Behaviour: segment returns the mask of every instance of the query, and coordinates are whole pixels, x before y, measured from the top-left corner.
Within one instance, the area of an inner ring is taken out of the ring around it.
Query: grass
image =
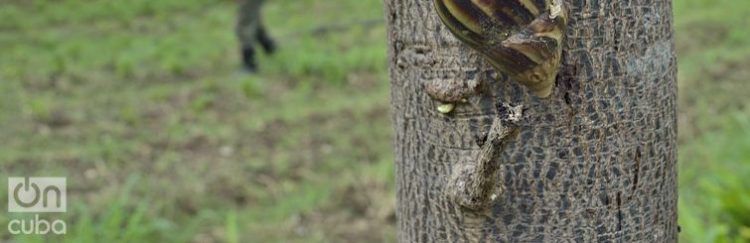
[[[0,10],[0,139],[0,177],[24,175],[68,177],[69,213],[59,215],[69,223],[66,237],[14,237],[0,229],[0,241],[38,242],[63,239],[70,242],[248,242],[393,241],[395,219],[385,30],[380,0],[346,1],[281,0],[267,2],[266,15],[273,36],[279,40],[280,52],[273,56],[260,56],[261,74],[249,76],[239,71],[233,30],[234,1],[184,0],[132,0],[115,3],[105,0],[24,1],[10,0]],[[747,97],[750,60],[750,34],[744,30],[750,22],[750,3],[732,0],[682,0],[674,2],[680,74],[680,220],[683,242],[739,242],[750,239],[749,183],[744,178],[750,171],[750,122]],[[18,215],[0,214],[0,226]],[[0,187],[0,201],[6,200],[6,187]]]
[[[674,1],[679,65],[679,181],[680,185],[679,220],[682,229],[681,240],[685,242],[750,242],[750,182],[745,177],[750,174],[750,110],[748,100],[750,69],[750,34],[744,26],[750,25],[750,2],[740,2],[728,0],[711,1],[695,0]]]

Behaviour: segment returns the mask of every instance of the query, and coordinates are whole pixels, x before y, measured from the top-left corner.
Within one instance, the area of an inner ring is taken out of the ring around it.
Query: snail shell
[[[495,69],[505,74],[525,86],[536,95],[543,98],[549,96],[552,92],[561,61],[562,51],[562,43],[567,22],[567,11],[561,0],[434,0],[435,6],[441,20],[458,39],[483,55]]]

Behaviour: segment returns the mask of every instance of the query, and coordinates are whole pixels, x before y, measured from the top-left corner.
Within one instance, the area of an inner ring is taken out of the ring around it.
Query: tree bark
[[[673,41],[671,0],[565,0],[569,10],[569,21],[564,46],[563,63],[552,95],[546,99],[539,99],[517,83],[498,73],[478,54],[454,38],[439,20],[431,0],[385,0],[388,25],[397,189],[398,237],[399,242],[456,242],[473,241],[538,242],[563,241],[677,242],[676,127],[676,64]],[[454,166],[478,151],[497,116],[495,105],[500,102],[522,105],[524,109],[517,136],[509,141],[503,150],[495,154],[494,163],[499,166],[496,187],[499,192],[486,210],[472,210],[461,206],[445,194]],[[478,92],[446,114],[437,111],[439,103],[427,95],[424,86],[435,83],[461,84]]]

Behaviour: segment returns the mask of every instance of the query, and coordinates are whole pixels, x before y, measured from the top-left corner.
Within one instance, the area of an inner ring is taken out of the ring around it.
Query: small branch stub
[[[545,0],[541,1],[521,0],[434,0],[436,9],[442,21],[457,38],[483,55],[492,65],[495,69],[505,74],[528,88],[536,95],[543,98],[551,94],[561,62],[563,43],[568,17],[566,8],[562,0]]]
[[[484,141],[478,141],[481,145],[480,149],[474,152],[468,157],[463,159],[454,165],[451,176],[446,187],[447,193],[456,203],[470,210],[481,210],[487,207],[503,190],[497,186],[499,175],[497,172],[500,167],[500,163],[496,161],[506,144],[511,140],[515,138],[518,133],[518,127],[517,123],[521,120],[522,112],[522,106],[513,106],[502,103],[498,105],[498,113]]]

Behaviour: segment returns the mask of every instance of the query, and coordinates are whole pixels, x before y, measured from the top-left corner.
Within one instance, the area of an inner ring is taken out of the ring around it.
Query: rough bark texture
[[[677,241],[676,140],[676,64],[673,50],[671,0],[566,0],[570,16],[563,58],[563,66],[552,94],[548,99],[535,98],[528,90],[498,74],[472,50],[457,41],[439,21],[430,0],[385,0],[389,30],[393,116],[395,131],[395,151],[397,175],[399,242],[487,241],[534,242],[565,241],[673,242]],[[503,189],[487,211],[472,211],[457,205],[445,192],[454,165],[475,153],[493,122],[496,102],[522,104],[526,110],[519,124],[520,133],[495,160],[500,166],[497,187]],[[441,114],[435,108],[438,104],[425,93],[425,84],[461,82],[479,93],[447,114]]]

